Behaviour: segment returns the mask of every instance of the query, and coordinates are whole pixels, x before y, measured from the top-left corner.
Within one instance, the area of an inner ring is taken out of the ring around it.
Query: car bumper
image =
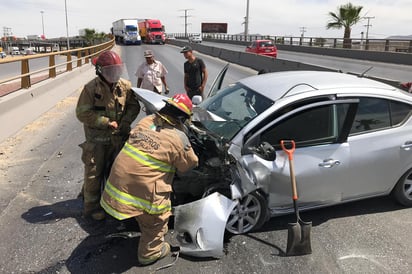
[[[202,199],[186,204],[174,207],[173,212],[175,218],[174,229],[177,233],[177,240],[180,246],[180,253],[197,257],[210,257],[219,258],[223,256],[223,243],[226,224],[230,214],[238,202],[231,200],[220,193],[216,192]]]

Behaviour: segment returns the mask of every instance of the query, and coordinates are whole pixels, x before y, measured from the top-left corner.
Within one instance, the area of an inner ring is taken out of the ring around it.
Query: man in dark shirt
[[[181,51],[187,60],[184,64],[184,87],[190,99],[196,95],[201,95],[203,98],[203,92],[207,81],[208,75],[205,64],[202,59],[198,58],[194,55],[191,47],[185,46]]]

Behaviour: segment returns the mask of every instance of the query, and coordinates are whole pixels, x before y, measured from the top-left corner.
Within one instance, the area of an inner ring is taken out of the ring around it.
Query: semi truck
[[[142,19],[138,21],[138,25],[141,37],[143,42],[148,43],[154,44],[155,43],[164,44],[165,42],[165,32],[164,27],[159,19]]]
[[[120,19],[112,23],[112,33],[115,37],[115,40],[126,45],[129,44],[135,44],[140,45],[142,42],[141,37],[139,33],[138,20],[137,18],[132,18],[130,19]]]

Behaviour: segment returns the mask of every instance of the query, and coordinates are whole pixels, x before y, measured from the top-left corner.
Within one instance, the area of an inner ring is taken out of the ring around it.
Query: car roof
[[[359,77],[354,75],[339,72],[317,71],[285,71],[283,72],[274,72],[248,77],[238,81],[238,82],[267,97],[275,101],[282,97],[289,96],[295,94],[318,90],[331,89],[362,88],[371,88],[391,90],[393,92],[396,88],[387,84],[366,78]]]

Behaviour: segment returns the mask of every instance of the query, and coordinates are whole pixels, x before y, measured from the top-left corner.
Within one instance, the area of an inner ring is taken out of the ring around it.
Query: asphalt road
[[[81,125],[74,116],[75,105],[79,94],[78,90],[0,145],[0,273],[155,273],[264,273],[409,273],[412,268],[410,257],[412,250],[410,237],[412,230],[412,208],[405,209],[386,197],[321,209],[302,213],[302,219],[313,222],[311,238],[313,254],[286,258],[287,224],[294,221],[294,216],[274,217],[259,231],[245,235],[227,236],[225,240],[225,255],[220,259],[203,259],[181,256],[177,258],[170,256],[149,267],[139,267],[136,260],[138,239],[135,233],[131,233],[131,238],[113,237],[115,232],[137,232],[138,228],[133,220],[122,222],[109,219],[101,223],[90,223],[80,217],[81,203],[77,196],[83,181],[83,168],[80,158],[81,151],[78,146],[84,139]],[[163,62],[169,70],[168,81],[173,94],[182,90],[184,59],[175,46],[126,46],[120,49],[134,83],[133,75],[138,64],[143,61],[143,49],[152,48],[157,58]],[[229,69],[227,83],[257,72],[233,65]],[[224,63],[218,59],[201,56],[207,64],[210,75],[209,85]],[[167,239],[176,246],[172,220]],[[159,268],[174,262],[171,267],[155,271]]]

